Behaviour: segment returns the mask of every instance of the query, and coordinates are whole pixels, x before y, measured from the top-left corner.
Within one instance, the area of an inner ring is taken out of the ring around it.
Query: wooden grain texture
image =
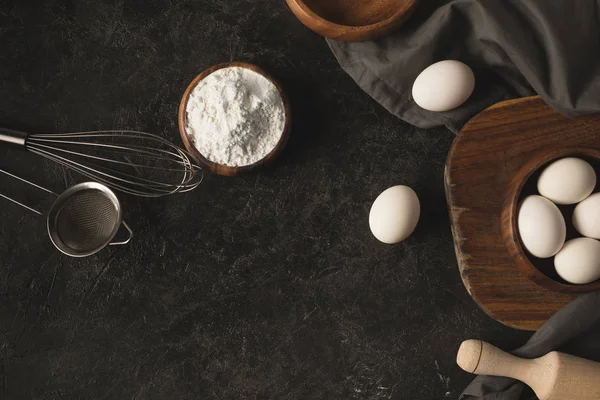
[[[467,340],[461,344],[457,357],[457,363],[463,370],[475,374],[508,377],[522,381],[533,389],[540,400],[565,400],[569,399],[586,400],[600,400],[600,363],[558,352],[551,352],[542,357],[531,360],[516,357],[480,340]]]
[[[466,289],[481,308],[492,317],[510,327],[527,330],[536,330],[554,313],[574,298],[576,293],[564,293],[544,287],[530,279],[517,264],[504,239],[501,220],[504,206],[512,201],[511,194],[521,183],[515,184],[514,177],[542,159],[572,152],[600,150],[600,116],[589,116],[572,119],[562,115],[552,109],[537,96],[500,103],[485,110],[466,124],[457,137],[449,153],[445,174],[445,185],[459,270]]]
[[[279,82],[266,72],[256,65],[242,62],[229,62],[213,66],[203,71],[191,81],[184,93],[181,100],[178,113],[178,122],[180,134],[185,147],[192,156],[205,168],[214,173],[224,176],[233,176],[250,171],[255,170],[273,161],[281,152],[287,143],[291,132],[291,126],[292,120],[290,103],[287,96]],[[285,113],[285,119],[284,130],[278,143],[266,157],[255,163],[246,166],[236,167],[223,165],[212,162],[202,155],[194,145],[191,140],[186,130],[186,126],[187,114],[186,110],[188,101],[191,93],[201,80],[218,70],[231,67],[239,67],[251,70],[260,74],[273,83],[281,96],[284,105]]]
[[[417,4],[417,0],[286,0],[290,8],[299,20],[313,31],[327,38],[345,41],[362,41],[371,40],[386,35],[401,25],[410,15]]]

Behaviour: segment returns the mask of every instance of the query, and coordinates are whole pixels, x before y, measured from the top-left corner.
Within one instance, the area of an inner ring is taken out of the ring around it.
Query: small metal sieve
[[[114,192],[104,185],[93,182],[87,182],[73,186],[60,195],[53,204],[48,214],[47,227],[50,238],[56,248],[65,254],[74,257],[85,257],[96,253],[108,245],[118,245],[128,243],[132,236],[132,232],[126,223],[122,221],[122,211],[120,203]],[[121,223],[129,232],[129,238],[125,241],[110,243],[120,229]]]
[[[125,245],[131,240],[133,233],[129,227],[122,219],[122,210],[119,200],[112,190],[102,184],[94,182],[86,182],[71,187],[57,197],[50,209],[47,219],[47,228],[50,239],[56,248],[63,253],[72,257],[84,257],[92,255],[109,245]],[[112,242],[112,241],[122,225],[128,230],[128,236],[124,241]],[[52,194],[57,195],[49,190],[0,169],[3,173]],[[0,194],[3,197],[40,215],[44,214],[5,195]]]

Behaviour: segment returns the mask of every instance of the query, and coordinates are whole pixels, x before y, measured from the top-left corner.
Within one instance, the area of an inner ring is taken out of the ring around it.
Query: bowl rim
[[[349,25],[337,23],[323,17],[315,12],[302,0],[286,0],[286,1],[295,3],[307,16],[322,24],[327,25],[332,28],[343,29],[347,31],[368,30],[375,29],[387,25],[396,21],[400,17],[404,15],[416,6],[419,0],[413,0],[411,5],[408,9],[400,8],[387,18],[367,25]]]
[[[223,176],[233,176],[254,170],[267,164],[274,160],[281,152],[285,146],[289,138],[291,131],[291,109],[288,97],[279,82],[271,75],[255,64],[234,61],[216,64],[204,70],[191,81],[184,92],[179,105],[178,116],[178,121],[179,131],[184,145],[187,150],[199,164],[214,173]],[[192,92],[201,81],[218,70],[233,67],[241,67],[255,72],[261,75],[272,83],[276,88],[283,102],[285,118],[284,125],[279,141],[275,146],[266,156],[254,163],[243,166],[229,166],[213,162],[207,159],[195,146],[186,130],[187,112],[187,105]]]
[[[547,289],[562,293],[585,293],[600,290],[600,279],[586,284],[579,285],[559,282],[549,277],[537,268],[525,251],[522,241],[518,232],[517,216],[521,200],[521,193],[525,185],[534,173],[547,164],[562,158],[571,157],[578,157],[600,159],[600,150],[578,147],[573,148],[551,149],[545,149],[534,154],[518,171],[512,179],[505,197],[502,209],[501,228],[503,238],[508,251],[514,260],[518,269],[526,275],[530,280]]]

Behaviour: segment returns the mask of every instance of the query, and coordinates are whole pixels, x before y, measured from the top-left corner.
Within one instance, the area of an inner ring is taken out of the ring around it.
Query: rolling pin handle
[[[460,348],[457,355],[457,364],[464,370],[468,372],[481,375],[502,376],[520,380],[529,385],[535,377],[534,371],[537,367],[535,361],[516,357],[499,349],[488,343],[478,340],[467,340],[461,344]]]
[[[458,351],[457,357],[456,361],[460,368],[467,372],[474,374],[476,371],[480,362],[483,349],[483,342],[479,340],[465,340],[461,345]]]

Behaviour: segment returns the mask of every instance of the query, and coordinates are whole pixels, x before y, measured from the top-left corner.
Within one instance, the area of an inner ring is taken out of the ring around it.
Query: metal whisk
[[[114,189],[125,193],[145,197],[157,197],[194,190],[202,181],[204,173],[188,153],[165,139],[153,134],[135,131],[117,130],[48,134],[30,134],[18,131],[0,128],[0,141],[21,146],[33,153],[53,161]]]

